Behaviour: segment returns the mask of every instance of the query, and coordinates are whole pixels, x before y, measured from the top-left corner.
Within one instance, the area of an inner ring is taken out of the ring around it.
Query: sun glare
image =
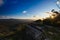
[[[41,19],[45,19],[51,17],[53,20],[54,17],[52,12],[48,12],[44,13],[44,14],[41,18]]]
[[[43,17],[41,18],[45,19],[51,16],[52,15],[48,13],[44,13],[44,15],[40,17]]]
[[[36,20],[41,19],[42,20],[47,18],[51,16],[52,14],[49,13],[51,12],[47,13],[43,13],[45,14],[43,16],[39,16],[37,15],[33,16],[32,20],[33,19]]]
[[[37,15],[35,17],[34,15],[32,19],[36,20],[40,19],[43,20],[43,18]]]

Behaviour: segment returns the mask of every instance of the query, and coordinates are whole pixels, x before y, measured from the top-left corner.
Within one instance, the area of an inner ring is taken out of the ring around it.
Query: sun
[[[55,19],[53,18],[57,15],[52,12],[46,12],[43,18],[45,19],[48,18]]]

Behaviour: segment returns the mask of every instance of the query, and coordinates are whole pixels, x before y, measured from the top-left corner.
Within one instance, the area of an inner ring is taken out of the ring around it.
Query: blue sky
[[[0,6],[0,16],[8,16],[18,18],[27,18],[25,19],[30,18],[32,18],[34,16],[44,17],[48,15],[45,14],[45,12],[48,12],[52,10],[53,9],[58,10],[57,6],[56,5],[56,1],[58,0],[1,0],[0,3],[1,1]]]

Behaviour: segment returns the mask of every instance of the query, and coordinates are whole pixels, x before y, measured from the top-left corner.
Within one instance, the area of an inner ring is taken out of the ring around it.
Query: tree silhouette
[[[53,8],[51,12],[54,13],[51,15],[55,17],[52,19],[50,17],[43,20],[43,23],[49,25],[60,26],[60,13],[59,12],[54,10]]]

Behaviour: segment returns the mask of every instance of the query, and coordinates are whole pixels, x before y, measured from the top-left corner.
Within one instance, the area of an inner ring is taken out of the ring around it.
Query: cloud
[[[0,16],[0,19],[9,19],[13,17],[7,16]]]
[[[1,7],[4,3],[4,1],[2,0],[0,0],[0,5]]]
[[[28,12],[26,11],[21,12],[24,14]]]
[[[7,19],[7,17],[5,16],[0,16],[0,19]]]

